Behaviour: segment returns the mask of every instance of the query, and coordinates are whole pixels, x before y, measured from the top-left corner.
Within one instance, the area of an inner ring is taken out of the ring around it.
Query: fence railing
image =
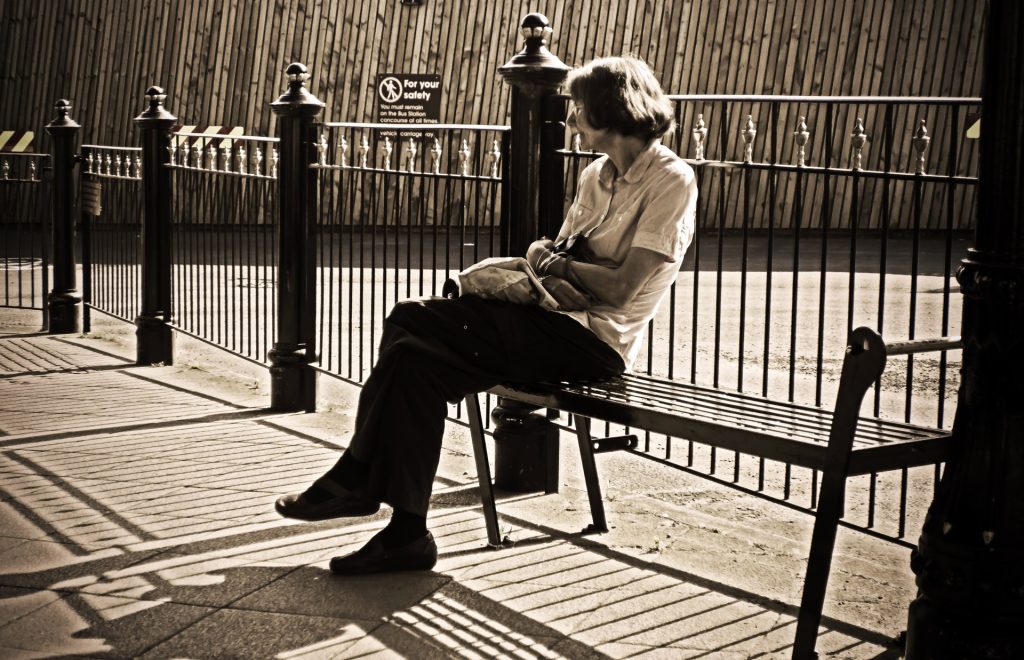
[[[3,269],[3,281],[0,290],[0,307],[43,309],[45,326],[45,298],[49,288],[50,246],[50,211],[47,188],[43,179],[44,172],[49,170],[50,155],[30,152],[0,153],[0,263]]]
[[[141,148],[83,145],[81,149],[80,165],[82,185],[90,185],[99,198],[98,209],[84,209],[81,217],[83,320],[83,330],[89,332],[91,328],[91,311],[96,310],[130,323],[138,316],[141,285],[141,257],[140,250],[143,210]],[[98,215],[86,211],[98,210]]]
[[[319,198],[318,239],[318,367],[353,382],[361,382],[372,365],[384,318],[396,301],[415,296],[440,295],[443,282],[452,274],[481,259],[498,254],[502,227],[502,186],[508,150],[508,127],[467,125],[405,125],[326,123],[318,147]]]
[[[254,136],[232,136],[177,131],[172,136],[166,167],[173,171],[172,252],[172,327],[254,361],[264,363],[274,339],[277,252],[274,241],[277,212],[277,139]]]

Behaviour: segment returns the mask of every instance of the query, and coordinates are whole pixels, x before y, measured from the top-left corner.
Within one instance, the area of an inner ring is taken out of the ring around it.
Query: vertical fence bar
[[[80,126],[68,116],[72,105],[63,99],[56,102],[57,117],[45,127],[53,139],[52,152],[53,181],[52,222],[53,288],[48,294],[49,333],[73,333],[79,331],[79,303],[81,299],[76,290],[75,243],[75,231],[76,179],[74,173],[77,136]]]
[[[316,171],[310,167],[317,162],[318,124],[315,120],[325,105],[305,88],[304,83],[309,77],[306,67],[298,62],[287,66],[288,90],[270,105],[278,119],[279,149],[278,192],[279,221],[277,228],[278,274],[276,321],[277,334],[273,349],[267,354],[271,365],[271,409],[281,411],[316,411],[316,372],[310,365],[315,360],[316,280]]]
[[[134,121],[142,132],[142,167],[144,207],[141,235],[141,265],[142,277],[140,311],[135,321],[137,329],[136,360],[137,364],[173,363],[173,333],[168,324],[172,320],[171,297],[171,243],[172,199],[171,171],[165,166],[170,161],[171,130],[178,119],[164,108],[166,97],[162,88],[153,86],[147,90],[145,98],[149,105]]]

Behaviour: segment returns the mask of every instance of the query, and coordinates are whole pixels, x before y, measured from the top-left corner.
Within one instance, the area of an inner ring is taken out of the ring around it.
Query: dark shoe
[[[435,565],[438,557],[437,546],[429,530],[425,535],[405,545],[394,548],[386,548],[376,535],[359,550],[346,556],[331,558],[330,569],[335,574],[349,575],[396,571],[421,570],[429,570]]]
[[[321,478],[316,481],[304,492],[285,495],[276,500],[275,509],[283,517],[309,521],[316,521],[342,517],[355,517],[371,515],[379,510],[380,504],[357,493],[350,491],[331,481]]]

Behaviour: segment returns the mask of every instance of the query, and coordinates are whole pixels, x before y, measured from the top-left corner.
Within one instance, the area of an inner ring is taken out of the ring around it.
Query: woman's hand
[[[567,311],[574,311],[588,309],[594,302],[584,293],[579,290],[566,280],[555,276],[548,276],[541,280],[544,287],[558,303],[560,310]]]
[[[542,239],[532,242],[526,253],[526,260],[536,272],[542,260],[549,256],[554,245],[554,242],[548,239]]]

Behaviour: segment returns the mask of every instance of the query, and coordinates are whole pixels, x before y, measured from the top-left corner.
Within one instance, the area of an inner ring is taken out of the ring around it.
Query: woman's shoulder
[[[695,180],[695,174],[691,166],[671,149],[660,143],[655,146],[654,164],[659,175],[663,182],[667,181],[687,185]]]

